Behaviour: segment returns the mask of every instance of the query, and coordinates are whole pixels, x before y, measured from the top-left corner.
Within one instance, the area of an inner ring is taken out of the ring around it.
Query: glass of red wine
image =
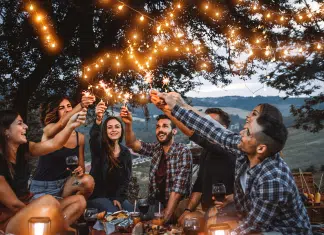
[[[146,215],[148,213],[149,209],[149,202],[147,198],[142,198],[144,199],[139,199],[138,202],[138,208],[139,210],[142,214],[142,220],[144,220],[148,219]]]
[[[78,156],[77,156],[73,155],[75,156],[70,156],[66,157],[66,164],[69,169],[72,173],[72,177],[74,177],[75,178],[73,183],[71,184],[73,185],[77,185],[79,184],[79,180],[78,182],[76,175],[72,172],[79,166],[79,161]]]
[[[198,218],[186,218],[184,221],[184,228],[183,226],[184,234],[187,235],[198,235],[198,234],[200,231],[200,222]]]
[[[212,194],[213,200],[220,202],[224,202],[225,200],[226,192],[226,188],[224,184],[222,183],[217,183],[212,185]],[[217,213],[219,216],[224,215],[224,214],[221,208],[219,210],[218,208],[218,213]]]

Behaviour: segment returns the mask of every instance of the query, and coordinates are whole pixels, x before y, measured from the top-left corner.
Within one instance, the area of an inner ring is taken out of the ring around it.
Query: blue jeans
[[[33,199],[36,199],[42,196],[47,195],[51,195],[55,197],[61,197],[62,192],[65,184],[68,178],[65,179],[64,179],[53,181],[41,181],[33,180],[31,181],[30,190],[34,195]]]
[[[114,212],[119,211],[119,208],[113,205],[113,201],[108,198],[94,198],[96,199],[88,200],[87,203],[87,208],[97,208],[99,212],[105,211],[110,212]],[[134,206],[127,200],[125,200],[119,203],[121,204],[123,210],[129,211],[129,212],[134,210]]]

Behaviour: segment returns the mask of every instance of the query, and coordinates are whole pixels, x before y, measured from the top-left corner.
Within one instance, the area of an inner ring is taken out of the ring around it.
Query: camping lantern
[[[28,234],[31,235],[50,235],[50,218],[46,217],[33,217],[29,219],[28,224],[29,224],[28,229],[29,229]]]
[[[228,224],[224,223],[218,223],[220,224],[216,224],[209,226],[208,231],[208,235],[230,235],[230,226]]]

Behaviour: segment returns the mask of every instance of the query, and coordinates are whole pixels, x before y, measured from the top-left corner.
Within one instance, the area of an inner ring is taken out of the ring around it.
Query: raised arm
[[[171,120],[180,130],[182,133],[189,137],[190,137],[193,135],[194,131],[191,130],[183,124],[177,119],[173,116],[172,117],[171,111],[167,105],[161,105],[160,102],[161,101],[157,94],[156,95],[155,91],[152,91],[151,94],[151,99],[152,103],[156,105],[157,108],[161,109]]]
[[[201,116],[190,110],[184,109],[186,108],[181,107],[184,102],[180,95],[174,92],[169,93],[159,93],[158,95],[168,106],[170,110],[172,110],[171,114],[183,124],[190,129],[194,130],[196,132],[201,136],[206,138],[212,142],[216,142],[220,143],[223,148],[230,149],[236,152],[240,152],[237,146],[240,142],[241,138],[239,135],[221,127],[208,119]]]
[[[167,109],[161,107],[166,106],[162,104],[164,103],[159,102],[161,101],[158,96],[159,92],[155,90],[152,90],[150,93],[152,103],[153,103],[164,112]],[[191,110],[201,116],[205,116],[205,114],[201,112],[197,109],[191,106],[184,102],[182,102],[183,107],[187,109],[187,110]],[[171,113],[171,110],[170,111]]]
[[[52,123],[47,125],[43,130],[44,132],[43,137],[46,141],[47,140],[52,138],[66,126],[70,118],[76,113],[81,111],[83,107],[84,108],[88,108],[88,106],[92,104],[95,100],[95,96],[87,95],[83,95],[82,98],[81,102],[73,108],[71,112],[69,112],[65,115],[56,123]]]
[[[141,147],[142,147],[141,143],[136,137],[132,127],[132,114],[126,107],[122,107],[120,112],[120,116],[122,120],[125,124],[125,137],[126,145],[134,151],[136,152],[140,151]]]
[[[73,130],[78,127],[82,124],[84,124],[86,119],[87,109],[83,109],[83,110],[73,115],[63,130],[56,134],[54,138],[41,142],[36,143],[34,142],[29,142],[29,151],[32,156],[41,156],[55,151],[61,148],[62,148],[69,138],[72,133]]]

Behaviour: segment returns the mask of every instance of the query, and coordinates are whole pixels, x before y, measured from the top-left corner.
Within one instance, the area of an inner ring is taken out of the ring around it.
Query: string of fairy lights
[[[138,32],[134,32],[126,34],[127,47],[119,52],[106,52],[99,56],[90,63],[84,66],[82,70],[82,76],[85,81],[89,83],[87,94],[95,89],[102,89],[107,99],[112,99],[116,102],[121,100],[125,103],[136,96],[140,100],[145,98],[145,90],[136,94],[124,93],[118,88],[111,88],[102,80],[96,85],[91,84],[90,79],[107,67],[114,68],[119,71],[131,69],[141,74],[144,81],[151,89],[152,87],[153,77],[151,71],[160,59],[167,56],[173,56],[178,58],[182,56],[195,56],[199,55],[204,56],[205,48],[200,41],[189,40],[183,29],[176,25],[176,15],[180,12],[183,7],[183,2],[174,3],[170,10],[166,10],[167,14],[160,20],[153,19],[148,14],[140,12],[124,2],[120,0],[114,0],[116,3],[116,10],[120,12],[126,8],[136,13],[137,22],[143,23],[148,20],[153,22],[153,42],[149,42],[142,40],[142,36]],[[262,34],[254,36],[248,43],[240,39],[239,29],[232,26],[228,26],[227,38],[229,47],[234,48],[244,43],[246,48],[246,54],[249,60],[259,57],[263,54],[263,59],[271,59],[271,63],[279,59],[288,59],[295,56],[305,56],[311,53],[323,51],[323,42],[310,42],[297,46],[293,43],[286,45],[271,46],[268,44],[267,31],[260,26]],[[238,5],[250,11],[252,16],[256,16],[268,23],[284,26],[293,23],[302,25],[304,24],[317,23],[315,20],[323,14],[323,4],[320,4],[317,10],[311,10],[308,6],[300,9],[294,13],[276,12],[268,9],[264,6],[256,1],[238,0]],[[27,9],[44,44],[52,51],[57,48],[58,40],[54,30],[50,21],[44,12],[34,3],[28,3]],[[201,7],[201,12],[213,20],[220,21],[224,18],[229,16],[227,11],[211,2],[204,2]],[[200,61],[199,69],[204,70],[208,70],[210,61]],[[170,78],[164,77],[162,78],[163,87],[167,87],[170,82]],[[100,4],[107,4],[112,1],[107,0],[98,0]]]
[[[266,22],[274,24],[282,25],[286,25],[290,22],[294,21],[292,22],[299,24],[303,24],[313,22],[317,19],[323,16],[324,9],[324,5],[321,3],[318,4],[317,9],[313,10],[307,5],[300,9],[295,10],[293,13],[281,12],[277,12],[269,9],[263,5],[256,1],[239,0],[236,5],[246,9],[250,12],[251,16],[258,16],[265,20]],[[220,20],[224,18],[229,16],[226,10],[222,9],[221,5],[217,6],[212,2],[204,2],[201,7],[203,12],[211,17],[215,20]]]
[[[30,16],[31,21],[33,22],[37,32],[41,40],[47,49],[53,52],[57,51],[58,45],[58,41],[59,41],[51,22],[49,18],[45,12],[35,3],[31,3],[27,4],[26,9]]]

